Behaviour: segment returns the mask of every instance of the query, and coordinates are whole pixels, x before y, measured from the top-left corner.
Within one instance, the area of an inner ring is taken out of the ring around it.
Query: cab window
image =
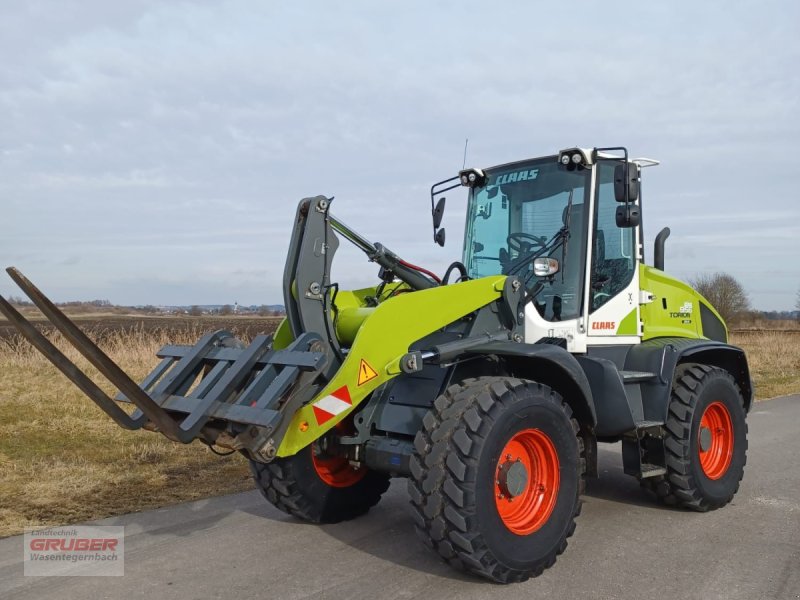
[[[632,280],[635,268],[635,241],[634,228],[617,228],[615,215],[619,203],[615,200],[613,179],[616,162],[609,161],[598,164],[597,181],[597,190],[594,220],[594,246],[592,254],[591,293],[591,313],[606,303],[626,287]]]

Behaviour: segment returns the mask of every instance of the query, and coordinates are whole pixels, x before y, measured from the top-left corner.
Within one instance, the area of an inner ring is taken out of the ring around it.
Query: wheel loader
[[[443,247],[444,192],[466,192],[466,224],[462,256],[440,276],[405,260],[380,243],[370,241],[331,214],[331,199],[321,195],[299,202],[282,280],[286,316],[273,335],[258,335],[246,345],[225,330],[207,334],[193,346],[168,345],[157,352],[161,361],[140,385],[133,381],[19,271],[9,267],[10,276],[61,333],[120,391],[112,399],[1,297],[0,309],[22,334],[122,428],[156,431],[181,444],[198,440],[214,449],[237,451],[249,460],[256,485],[270,503],[295,517],[316,523],[333,523],[358,517],[378,503],[393,477],[406,477],[414,525],[424,543],[454,567],[500,583],[525,581],[553,564],[574,531],[586,477],[597,476],[597,443],[620,443],[624,470],[660,501],[702,512],[730,503],[742,478],[747,446],[746,416],[754,396],[744,351],[728,344],[726,326],[712,305],[688,285],[663,273],[666,227],[656,238],[652,265],[645,264],[641,212],[641,172],[658,161],[630,158],[625,148],[571,148],[552,155],[482,169],[468,168],[430,188],[434,240]],[[331,280],[331,265],[341,239],[356,245],[376,267],[375,286],[347,291]]]

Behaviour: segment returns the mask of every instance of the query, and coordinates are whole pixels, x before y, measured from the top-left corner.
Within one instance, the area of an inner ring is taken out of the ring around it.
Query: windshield
[[[486,170],[487,180],[486,186],[470,190],[464,253],[464,262],[471,278],[513,272],[527,279],[533,265],[527,259],[543,249],[566,226],[568,207],[571,202],[568,242],[543,253],[559,260],[561,270],[540,294],[537,307],[542,315],[551,320],[560,320],[579,316],[585,253],[585,208],[588,204],[590,170],[585,169],[569,171],[558,163],[556,156],[514,163]]]

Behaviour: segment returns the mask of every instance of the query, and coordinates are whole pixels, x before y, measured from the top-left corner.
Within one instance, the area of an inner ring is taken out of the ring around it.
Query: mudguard
[[[467,354],[495,355],[502,358],[512,375],[546,384],[559,392],[572,409],[575,416],[582,425],[595,426],[597,422],[597,417],[593,395],[586,374],[575,357],[562,347],[552,344],[529,344],[499,341],[487,343],[469,350]]]
[[[743,395],[746,411],[750,410],[753,400],[753,387],[745,354],[742,349],[717,341],[671,337],[651,339],[631,347],[625,362],[625,370],[655,373],[657,376],[652,382],[642,382],[642,392],[644,415],[644,420],[664,422],[667,414],[672,383],[676,367],[681,363],[696,362],[721,368],[731,373],[741,389]]]

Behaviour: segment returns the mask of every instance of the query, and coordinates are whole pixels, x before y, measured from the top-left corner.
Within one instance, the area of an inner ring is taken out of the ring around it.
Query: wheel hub
[[[516,460],[507,460],[501,464],[498,474],[498,485],[502,493],[505,497],[512,498],[519,496],[525,491],[529,479],[528,471],[518,457]]]
[[[705,452],[708,451],[711,446],[712,439],[712,435],[711,430],[707,427],[701,427],[699,434],[699,442],[701,451]]]
[[[724,476],[732,460],[734,445],[734,433],[731,415],[725,404],[720,401],[715,401],[708,405],[701,415],[697,440],[699,460],[702,471],[710,480],[717,480]]]
[[[550,437],[540,429],[525,429],[514,434],[500,453],[495,472],[494,487],[495,502],[499,517],[508,530],[517,535],[528,535],[536,531],[547,522],[556,504],[560,481],[558,452]]]

